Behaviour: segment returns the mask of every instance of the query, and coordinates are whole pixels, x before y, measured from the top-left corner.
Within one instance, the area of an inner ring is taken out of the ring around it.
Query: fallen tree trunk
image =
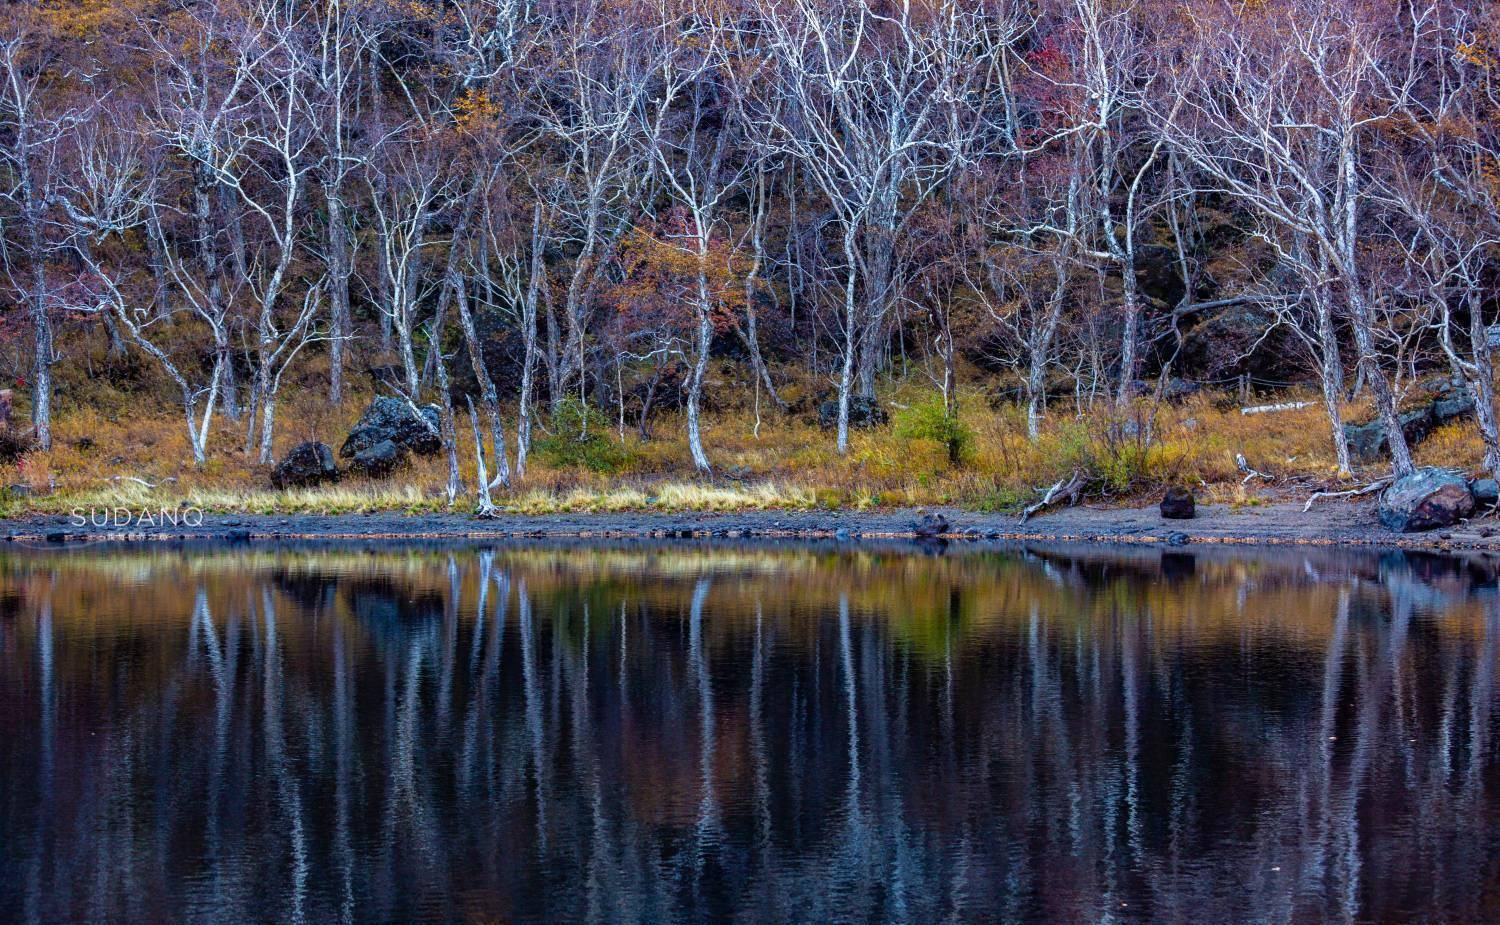
[[[1070,504],[1075,503],[1086,482],[1080,470],[1075,469],[1070,476],[1053,484],[1039,501],[1023,510],[1020,521],[1024,525],[1033,515],[1056,503],[1066,502]]]
[[[1297,401],[1246,407],[1240,408],[1240,414],[1249,415],[1301,409],[1311,406],[1315,402],[1307,401]]]
[[[1303,509],[1304,513],[1308,511],[1316,501],[1325,498],[1348,497],[1360,497],[1378,491],[1389,485],[1393,480],[1394,476],[1388,476],[1362,487],[1340,491],[1320,491],[1312,493],[1307,500]]]

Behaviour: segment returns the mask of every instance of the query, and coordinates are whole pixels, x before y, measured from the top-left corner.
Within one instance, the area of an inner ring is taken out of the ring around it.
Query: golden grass
[[[1276,476],[1334,477],[1329,425],[1320,407],[1244,417],[1234,402],[1200,394],[1180,404],[1154,406],[1143,400],[1124,420],[1114,417],[1105,398],[1080,414],[1070,399],[1053,404],[1038,441],[1027,439],[1023,410],[976,385],[960,390],[959,415],[973,436],[961,465],[950,464],[945,447],[933,441],[898,437],[893,427],[853,432],[848,456],[836,453],[833,437],[803,414],[779,415],[766,402],[758,433],[749,407],[727,403],[705,417],[703,439],[720,477],[712,485],[698,478],[690,465],[682,422],[669,415],[654,423],[652,440],[641,440],[630,421],[623,435],[611,428],[611,438],[623,444],[623,469],[605,474],[574,468],[550,469],[535,457],[524,481],[493,499],[499,509],[519,513],[855,508],[952,504],[988,510],[1012,510],[1034,499],[1038,490],[1078,468],[1089,474],[1099,498],[1138,499],[1174,481],[1196,486],[1206,499],[1247,507],[1263,499],[1260,482],[1244,487],[1234,456],[1241,453],[1255,469]],[[331,487],[280,492],[268,488],[269,468],[243,453],[243,424],[218,418],[207,465],[193,466],[183,421],[162,396],[117,393],[92,382],[64,384],[52,452],[35,452],[0,473],[0,484],[30,486],[37,496],[24,498],[6,491],[1,513],[97,507],[151,508],[182,503],[215,512],[279,513],[431,512],[445,509],[446,459],[422,458],[384,482],[350,479]],[[306,439],[321,440],[336,448],[371,396],[354,393],[338,408],[328,404],[315,380],[289,385],[278,409],[277,454]],[[1419,461],[1472,467],[1482,455],[1471,423],[1442,428],[1419,449]],[[896,410],[932,400],[930,387],[915,377],[882,392],[882,399]],[[735,367],[723,363],[717,368],[719,396],[746,396],[752,392]],[[466,486],[474,482],[472,439],[466,420],[458,422],[460,465]],[[817,383],[793,381],[786,392],[811,394]],[[474,505],[472,490],[457,506],[466,511]],[[1352,408],[1348,419],[1364,420],[1367,409]],[[144,479],[152,489],[123,477]]]

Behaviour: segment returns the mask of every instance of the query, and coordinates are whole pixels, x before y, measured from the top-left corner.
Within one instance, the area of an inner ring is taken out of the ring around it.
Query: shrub
[[[899,412],[896,417],[893,432],[899,438],[905,440],[928,440],[944,448],[950,465],[960,465],[973,450],[974,436],[971,428],[960,419],[955,409],[948,407],[940,397],[935,397]]]
[[[1143,427],[1130,434],[1115,421],[1106,426],[1075,425],[1065,429],[1059,448],[1065,467],[1079,469],[1091,485],[1109,495],[1124,495],[1174,483],[1182,479],[1195,461],[1191,445],[1186,443],[1151,441],[1142,436]]]
[[[573,399],[563,402],[552,417],[550,434],[535,440],[532,451],[547,465],[554,468],[580,468],[603,474],[617,474],[626,468],[633,459],[631,451],[611,437],[609,422],[602,413]]]

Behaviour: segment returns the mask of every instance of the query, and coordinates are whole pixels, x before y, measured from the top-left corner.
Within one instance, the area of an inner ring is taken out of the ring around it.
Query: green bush
[[[948,408],[939,396],[901,411],[895,416],[893,432],[897,438],[905,440],[927,440],[938,444],[946,450],[949,464],[960,465],[972,452],[974,444],[974,433],[958,416],[956,410]]]
[[[1059,449],[1063,468],[1080,470],[1089,484],[1108,495],[1124,495],[1167,485],[1181,480],[1194,462],[1195,448],[1192,444],[1146,440],[1138,423],[1133,434],[1118,425],[1102,429],[1081,423],[1065,427]]]
[[[616,474],[627,468],[633,460],[632,452],[612,436],[608,419],[600,411],[585,406],[574,398],[561,403],[550,423],[550,433],[535,440],[532,452],[551,468],[580,468],[602,474]]]

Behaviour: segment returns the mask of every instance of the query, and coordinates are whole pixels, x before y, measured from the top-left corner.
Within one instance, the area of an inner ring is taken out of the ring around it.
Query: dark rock
[[[1202,388],[1199,383],[1173,376],[1164,386],[1162,396],[1165,401],[1180,401],[1198,393]]]
[[[1472,414],[1474,405],[1472,397],[1462,392],[1437,399],[1399,415],[1403,434],[1410,445],[1419,443],[1438,427],[1449,422]],[[1384,428],[1378,419],[1364,424],[1346,424],[1344,428],[1351,455],[1357,460],[1366,462],[1380,460],[1387,452],[1387,441]]]
[[[1175,531],[1165,536],[1165,541],[1168,546],[1179,547],[1187,545],[1190,541],[1189,536],[1185,533],[1179,531]],[[1163,560],[1164,570],[1169,557],[1168,556],[1163,556]],[[1187,557],[1191,561],[1192,557]]]
[[[1399,532],[1415,532],[1450,526],[1471,514],[1474,509],[1474,499],[1466,480],[1443,469],[1425,467],[1397,480],[1382,494],[1378,517],[1387,528]]]
[[[11,484],[6,490],[8,494],[14,498],[27,498],[34,497],[36,492],[30,485],[22,483]]]
[[[861,396],[851,395],[849,399],[848,419],[850,427],[856,429],[871,428],[885,425],[888,421],[888,416],[877,400]],[[836,429],[838,422],[838,400],[832,399],[821,403],[818,408],[818,417],[820,426],[826,429]]]
[[[311,487],[338,480],[339,474],[331,449],[321,442],[307,441],[293,448],[273,470],[271,476],[271,485],[279,490],[291,487]]]
[[[918,538],[928,538],[937,537],[950,532],[951,526],[948,520],[942,514],[925,514],[911,527]]]
[[[1432,403],[1431,408],[1434,426],[1441,425],[1453,420],[1470,415],[1474,409],[1474,400],[1466,394],[1455,397],[1440,399]]]
[[[350,464],[350,470],[372,478],[382,478],[388,476],[406,461],[406,449],[390,440],[383,440],[354,454]]]
[[[1167,489],[1160,503],[1160,512],[1162,517],[1166,519],[1193,519],[1196,514],[1194,496],[1186,488],[1179,486],[1174,486]]]
[[[390,397],[377,397],[365,411],[342,445],[338,456],[351,460],[359,453],[386,440],[420,455],[433,455],[442,448],[439,425],[439,410],[435,404],[420,407],[420,413],[404,400]]]
[[[1500,485],[1494,478],[1480,478],[1472,481],[1469,487],[1477,506],[1493,506],[1500,502]]]

